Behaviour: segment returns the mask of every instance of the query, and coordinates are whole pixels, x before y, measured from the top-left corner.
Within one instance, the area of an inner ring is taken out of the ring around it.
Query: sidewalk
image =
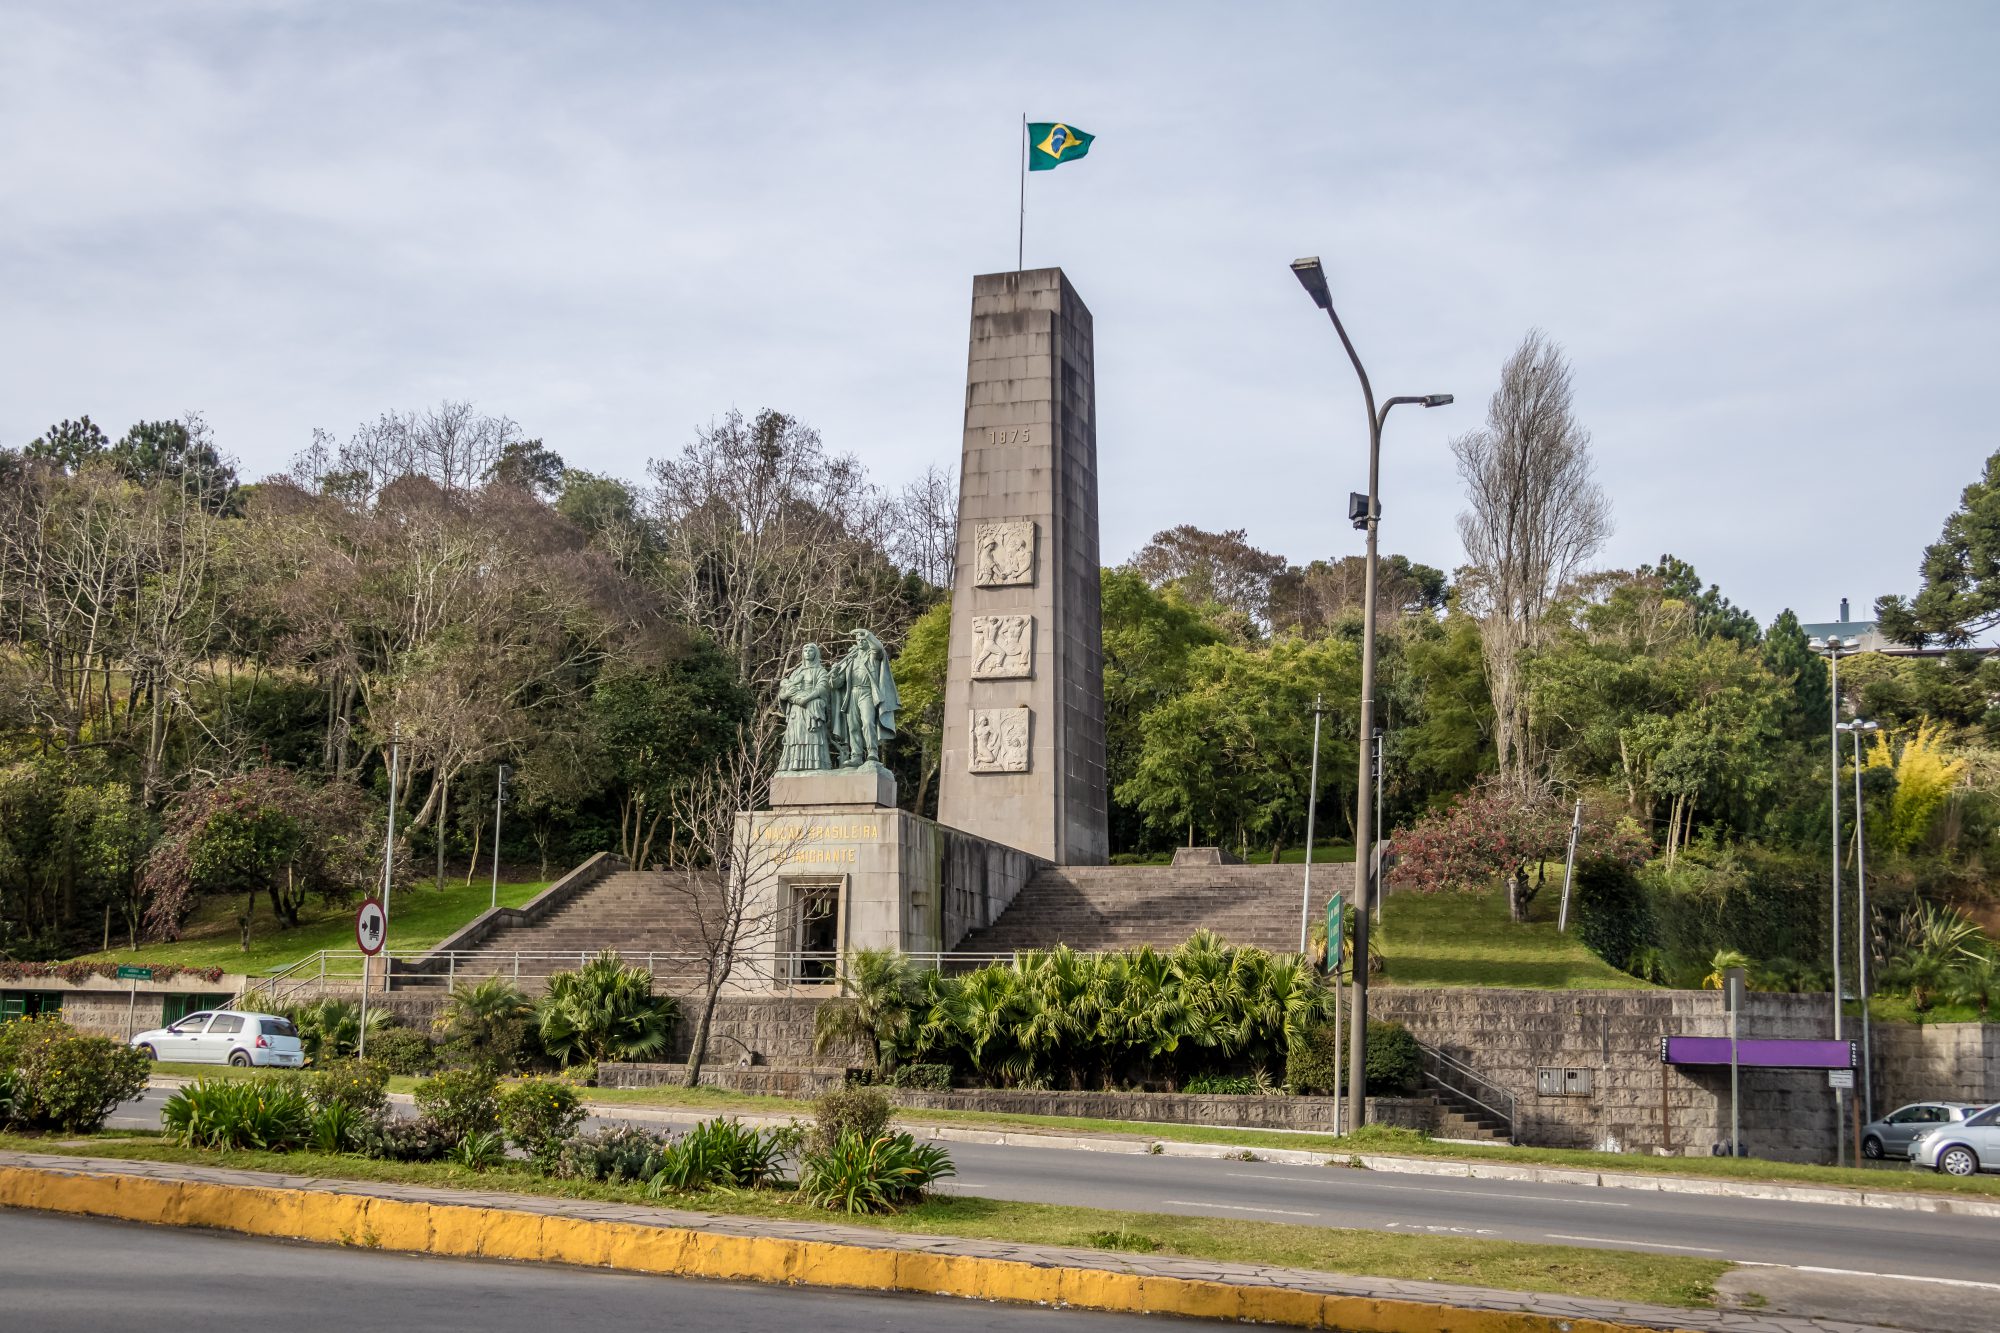
[[[656,1274],[931,1294],[1381,1333],[1625,1333],[1630,1330],[1682,1330],[1688,1333],[1884,1333],[1873,1326],[1737,1312],[1697,1311],[1199,1260],[899,1234],[841,1225],[713,1215],[667,1208],[304,1177],[191,1165],[0,1152],[0,1206],[451,1256],[565,1263]]]

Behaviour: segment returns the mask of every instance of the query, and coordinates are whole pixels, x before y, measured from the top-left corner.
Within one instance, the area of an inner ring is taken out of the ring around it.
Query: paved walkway
[[[0,1166],[83,1178],[131,1177],[392,1200],[436,1206],[496,1208],[518,1213],[593,1220],[641,1227],[682,1229],[724,1236],[783,1239],[873,1250],[1006,1261],[1042,1269],[1069,1269],[1224,1284],[1235,1288],[1275,1288],[1369,1300],[1447,1305],[1467,1310],[1706,1333],[1884,1333],[1877,1326],[1739,1312],[1685,1310],[1567,1296],[1520,1293],[1448,1284],[1360,1277],[1252,1264],[1228,1264],[1196,1259],[905,1234],[840,1224],[718,1215],[669,1208],[410,1185],[351,1181],[163,1162],[0,1152]]]

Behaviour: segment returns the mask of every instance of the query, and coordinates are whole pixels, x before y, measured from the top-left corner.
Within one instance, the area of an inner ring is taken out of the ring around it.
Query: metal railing
[[[516,983],[544,983],[554,973],[576,970],[596,956],[596,950],[474,950],[385,952],[367,961],[368,991],[448,989],[459,981],[497,976]],[[274,1008],[305,998],[309,994],[358,994],[362,986],[364,955],[358,950],[323,950],[246,982],[234,1001],[240,1008],[258,1004]],[[842,959],[834,952],[754,952],[737,957],[727,987],[737,992],[824,994],[838,985]],[[696,951],[620,951],[622,962],[649,970],[663,990],[680,990],[705,975],[709,957]],[[918,952],[903,955],[917,970],[963,971],[1015,959],[1015,953]]]
[[[1419,1040],[1424,1076],[1444,1092],[1502,1121],[1508,1143],[1516,1142],[1517,1112],[1515,1095],[1480,1073],[1465,1062]]]

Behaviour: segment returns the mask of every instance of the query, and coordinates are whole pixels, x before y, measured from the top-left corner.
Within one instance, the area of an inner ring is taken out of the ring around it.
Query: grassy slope
[[[174,942],[88,955],[88,961],[211,967],[252,974],[279,967],[323,949],[354,949],[353,908],[329,908],[315,900],[302,914],[299,928],[281,930],[270,913],[268,900],[260,899],[254,917],[249,951],[241,950],[235,918],[245,901],[233,895],[205,900],[186,924],[182,938]],[[391,899],[392,920],[391,947],[399,951],[432,947],[490,907],[491,882],[477,879],[470,887],[448,876],[443,891],[434,890],[427,878],[415,887],[399,890]],[[519,906],[553,882],[500,883],[499,900],[503,906]]]
[[[878,1217],[835,1215],[801,1204],[790,1191],[726,1191],[670,1196],[658,1202],[665,1207],[803,1221],[826,1220],[902,1233],[1110,1250],[1127,1250],[1391,1278],[1437,1281],[1531,1292],[1589,1293],[1595,1298],[1700,1307],[1713,1303],[1713,1282],[1730,1267],[1720,1261],[1599,1249],[1138,1213],[952,1196],[948,1193],[891,1215]],[[639,1187],[555,1182],[517,1168],[481,1173],[445,1164],[398,1164],[345,1156],[195,1151],[152,1139],[123,1138],[52,1140],[0,1134],[0,1146],[13,1150],[194,1163],[325,1178],[399,1182],[633,1203],[649,1203]]]
[[[1572,934],[1558,933],[1555,922],[1561,885],[1558,878],[1535,900],[1526,923],[1509,921],[1503,893],[1425,895],[1413,892],[1390,894],[1383,904],[1382,923],[1370,941],[1386,955],[1386,984],[1402,986],[1483,986],[1563,989],[1649,988],[1648,984],[1602,961]]]

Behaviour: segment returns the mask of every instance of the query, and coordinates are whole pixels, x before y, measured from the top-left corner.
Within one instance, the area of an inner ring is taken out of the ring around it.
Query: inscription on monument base
[[[1029,767],[1030,710],[1025,705],[1013,708],[972,709],[970,717],[969,772],[1027,772]]]

